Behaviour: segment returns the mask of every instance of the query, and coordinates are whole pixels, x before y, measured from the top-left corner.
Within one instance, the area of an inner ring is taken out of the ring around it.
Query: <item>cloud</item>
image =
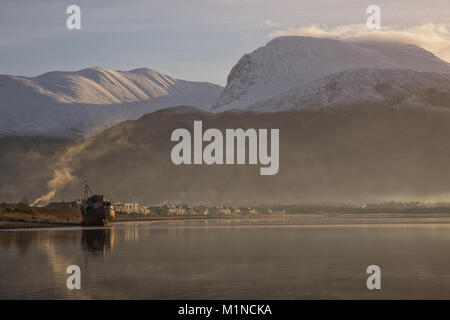
[[[271,28],[277,28],[281,26],[281,24],[273,21],[269,19],[267,19],[262,23],[261,24],[262,27]]]
[[[333,38],[347,40],[368,40],[391,41],[414,44],[432,52],[440,58],[450,62],[450,21],[443,23],[426,23],[414,26],[401,28],[394,26],[383,26],[381,30],[368,30],[366,24],[341,25],[333,28],[329,28],[325,25],[313,24],[307,27],[291,28],[282,29],[274,31],[269,34],[269,38],[273,38],[288,35],[296,35]]]

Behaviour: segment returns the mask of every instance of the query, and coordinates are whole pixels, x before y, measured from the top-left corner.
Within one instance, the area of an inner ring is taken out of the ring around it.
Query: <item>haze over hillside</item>
[[[414,45],[389,42],[350,42],[331,39],[294,36],[276,38],[263,47],[243,56],[230,72],[225,90],[217,101],[214,107],[216,111],[245,108],[255,103],[286,91],[293,88],[328,75],[346,70],[366,68],[391,69],[403,68],[421,71],[440,73],[450,73],[450,64],[438,58],[430,52]]]
[[[161,108],[179,105],[189,104],[208,109],[212,106],[222,90],[220,86],[203,82],[194,82],[176,79],[149,69],[142,68],[129,71],[114,71],[102,68],[90,68],[75,72],[51,72],[32,78],[4,75],[0,75],[0,111],[3,115],[0,119],[0,135],[16,136],[31,135],[36,135],[66,137],[77,137],[99,131],[121,121],[132,119],[136,119],[144,114]]]
[[[61,143],[54,140],[31,143],[32,140],[10,143],[9,150],[17,150],[2,156],[2,164],[10,166],[11,170],[1,172],[0,181],[8,181],[8,188],[3,190],[10,200],[14,197],[33,199],[49,191],[47,182],[53,180],[55,168],[62,179],[69,172],[73,179],[64,180],[54,199],[59,200],[80,196],[85,176],[95,192],[99,192],[116,201],[134,201],[156,204],[166,201],[200,204],[234,203],[246,205],[268,203],[322,203],[326,202],[349,203],[370,201],[407,200],[428,201],[445,198],[450,190],[450,173],[447,169],[450,161],[450,109],[399,108],[379,105],[375,107],[343,106],[336,108],[306,109],[273,113],[234,112],[210,113],[192,108],[170,108],[146,115],[138,120],[123,122],[81,142],[69,144],[68,152]],[[273,176],[260,176],[259,165],[174,165],[170,159],[171,150],[175,143],[170,141],[171,132],[178,127],[192,130],[193,120],[202,120],[204,129],[217,128],[223,131],[227,128],[280,128],[280,165],[278,174]],[[7,142],[0,140],[2,149]]]

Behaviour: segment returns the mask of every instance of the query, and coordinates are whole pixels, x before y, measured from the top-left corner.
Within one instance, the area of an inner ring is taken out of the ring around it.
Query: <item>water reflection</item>
[[[111,228],[104,228],[100,229],[82,229],[82,237],[81,239],[82,247],[85,251],[94,255],[104,256],[108,253],[111,252],[114,247],[115,237],[115,229]]]
[[[393,222],[394,216],[383,217],[375,222],[369,217],[359,218],[360,224],[342,224],[342,216],[326,224],[318,219],[316,224],[308,223],[310,218],[303,216],[295,220],[271,221],[217,221],[117,223],[108,228],[83,228],[4,232],[0,232],[0,299],[48,298],[121,299],[242,299],[385,298],[450,298],[450,224],[445,217],[440,224],[429,218],[415,218],[413,223],[402,223],[406,218]],[[366,288],[366,267],[371,264],[381,265],[383,289],[375,294]],[[82,271],[82,291],[66,290],[66,268],[70,265],[79,265]]]

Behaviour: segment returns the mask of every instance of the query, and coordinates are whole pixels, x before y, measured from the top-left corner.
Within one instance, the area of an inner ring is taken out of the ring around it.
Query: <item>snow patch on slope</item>
[[[247,109],[260,112],[272,112],[305,108],[305,107],[348,106],[358,105],[363,106],[375,105],[402,106],[426,106],[450,108],[450,74],[443,74],[417,71],[406,69],[359,69],[355,70],[348,70],[327,76],[296,87],[280,94],[252,105]]]

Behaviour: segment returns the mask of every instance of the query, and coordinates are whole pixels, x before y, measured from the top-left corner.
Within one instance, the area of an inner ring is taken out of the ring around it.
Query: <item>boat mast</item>
[[[90,188],[86,182],[85,186],[84,199],[85,200],[87,200],[89,197],[89,193],[93,194],[92,190]]]

